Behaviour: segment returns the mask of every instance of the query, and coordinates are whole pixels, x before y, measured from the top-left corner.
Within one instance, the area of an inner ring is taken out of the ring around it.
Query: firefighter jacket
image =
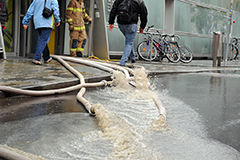
[[[68,5],[66,13],[66,17],[69,24],[69,26],[73,25],[73,30],[76,31],[80,31],[85,30],[85,24],[84,19],[91,21],[91,19],[85,11],[84,3],[83,0],[71,0]]]

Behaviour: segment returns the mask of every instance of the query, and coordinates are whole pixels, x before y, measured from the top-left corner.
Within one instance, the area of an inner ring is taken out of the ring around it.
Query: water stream
[[[211,138],[208,133],[203,116],[201,115],[188,104],[172,95],[168,89],[164,89],[164,87],[160,87],[156,80],[150,81],[146,79],[147,75],[143,73],[143,70],[139,70],[139,74],[137,82],[136,88],[117,80],[116,84],[120,84],[116,87],[100,88],[94,91],[88,92],[83,96],[93,104],[96,113],[96,117],[92,117],[87,113],[65,113],[41,116],[24,119],[16,121],[1,123],[0,128],[1,139],[0,144],[5,144],[11,147],[51,160],[103,160],[107,159],[120,160],[124,160],[128,159],[135,160],[202,160],[222,159],[235,160],[240,159],[240,153],[231,147]],[[167,111],[167,122],[159,115],[157,107],[152,99],[153,96],[157,96],[162,102]],[[125,77],[120,75],[115,76]]]

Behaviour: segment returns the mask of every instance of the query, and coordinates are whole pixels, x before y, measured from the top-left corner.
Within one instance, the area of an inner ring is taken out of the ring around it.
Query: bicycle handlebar
[[[158,35],[162,37],[163,37],[167,38],[165,37],[175,38],[176,37],[177,38],[177,42],[181,41],[180,40],[180,37],[177,35],[162,34],[159,30],[156,30],[157,33],[153,33],[149,32],[149,29],[154,27],[154,25],[150,25],[152,26],[148,26],[145,33],[144,31],[143,34],[148,34],[152,36],[153,35]]]
[[[152,26],[148,26],[146,30],[148,33],[149,29],[154,27],[154,25],[150,25]]]

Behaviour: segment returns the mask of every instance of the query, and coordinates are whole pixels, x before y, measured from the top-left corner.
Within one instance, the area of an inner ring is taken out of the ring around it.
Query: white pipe
[[[100,64],[101,64],[101,65],[113,68],[113,69],[122,71],[126,76],[127,80],[130,76],[128,70],[123,67],[116,65],[109,64],[101,62],[94,62]]]
[[[0,157],[1,157],[7,160],[31,160],[31,159],[21,155],[10,150],[6,149],[2,147],[0,147]]]
[[[109,85],[113,82],[109,81],[110,82],[104,81],[96,83],[85,83],[84,77],[77,71],[67,63],[60,58],[74,62],[81,63],[99,68],[109,72],[112,73],[116,70],[113,69],[117,69],[120,70],[124,72],[126,76],[128,81],[132,81],[128,83],[130,83],[133,85],[135,85],[132,80],[135,78],[130,76],[127,70],[122,67],[116,65],[112,65],[104,63],[98,62],[92,62],[80,59],[75,59],[77,58],[58,56],[52,55],[52,57],[56,59],[61,63],[69,70],[78,77],[81,83],[81,84],[70,87],[59,89],[42,91],[24,90],[19,89],[11,87],[4,86],[0,86],[0,90],[2,91],[11,92],[19,94],[35,96],[44,96],[48,95],[59,94],[69,92],[74,90],[81,89],[79,93],[77,94],[77,98],[85,107],[89,112],[90,114],[94,114],[91,104],[83,97],[84,93],[85,95],[86,87],[96,87],[105,85]],[[163,115],[166,120],[166,110],[162,105],[161,101],[155,96],[154,95],[153,99],[159,110],[159,115]]]
[[[102,81],[101,82],[91,83],[80,84],[73,86],[60,89],[46,90],[42,91],[32,90],[24,90],[7,86],[0,86],[0,90],[2,91],[14,93],[18,94],[34,96],[45,96],[49,95],[60,94],[69,92],[80,89],[80,88],[85,87],[97,87],[104,86],[106,83],[107,82]],[[109,85],[113,82],[109,81],[107,83]]]
[[[72,62],[84,64],[90,66],[91,66],[107,71],[111,73],[112,73],[116,70],[111,69],[111,68],[100,65],[95,63],[91,61],[87,61],[79,58],[69,57],[62,56],[57,56],[59,57],[63,59],[64,60],[66,60]],[[53,58],[58,57],[56,56],[52,56]]]
[[[58,56],[52,56],[52,57],[57,59],[57,57],[61,58],[65,60],[77,63],[80,63],[88,65],[95,67],[96,67],[103,70],[108,71],[111,73],[112,73],[116,70],[119,70],[123,72],[127,78],[127,79],[131,85],[135,86],[135,83],[132,81],[134,81],[134,77],[130,77],[129,73],[130,71],[133,75],[133,70],[128,68],[123,67],[113,64],[111,64],[100,62],[89,60],[77,58],[70,57]]]
[[[130,76],[128,70],[132,72],[133,74],[133,71],[132,70],[128,68],[128,69],[117,65],[104,63],[102,62],[93,61],[85,59],[71,57],[57,56],[59,57],[65,60],[77,63],[81,63],[87,65],[88,65],[99,68],[103,70],[108,71],[111,73],[112,73],[116,70],[119,70],[123,72],[126,76],[128,79]],[[55,58],[56,56],[52,57]],[[111,69],[112,68],[114,69]]]
[[[81,102],[91,115],[95,114],[92,105],[83,97],[84,93],[85,95],[86,87],[96,87],[105,85],[106,86],[111,84],[112,82],[103,81],[96,83],[85,83],[84,77],[77,71],[67,63],[61,59],[61,57],[55,56],[51,56],[56,59],[61,63],[70,71],[79,78],[81,84],[61,89],[49,90],[43,91],[23,90],[11,87],[4,86],[0,86],[0,90],[2,91],[11,92],[15,93],[20,94],[35,96],[44,96],[48,95],[59,94],[69,92],[75,90],[80,89],[79,93],[77,95],[77,99]],[[113,70],[112,68],[120,70],[124,72],[126,76],[126,78],[130,81],[134,79],[134,77],[130,77],[130,76],[127,70],[122,67],[97,62],[97,64],[92,62],[78,59],[75,59],[67,57],[62,57],[64,59],[75,62],[79,62],[83,64],[89,65],[105,70],[111,73],[112,73],[116,70]],[[0,154],[3,158],[15,160],[31,160],[16,153],[14,153],[1,147],[0,148]],[[166,121],[166,110],[162,105],[161,101],[155,96],[154,95],[153,99],[156,105],[158,106],[159,110],[159,115],[165,116],[164,117]]]
[[[78,93],[76,97],[77,97],[78,101],[80,101],[84,106],[87,111],[92,115],[94,115],[95,114],[92,108],[92,106],[89,101],[88,101],[82,96],[85,94],[86,90],[85,86],[84,88],[83,86]],[[69,70],[79,78],[81,84],[86,84],[85,81],[84,76],[83,78],[82,74],[77,71],[67,63],[61,58],[57,56],[51,56],[56,59],[61,63]],[[101,67],[103,66],[98,66],[98,68],[104,69],[110,71],[108,72],[113,72],[113,70],[109,68]],[[89,64],[87,65],[91,64],[89,63],[82,61],[77,61],[81,63],[85,62],[83,63],[85,64]],[[108,84],[104,82],[103,82],[106,86]],[[93,64],[92,64],[92,65],[97,66]]]
[[[163,106],[161,102],[157,97],[158,96],[153,96],[153,98],[152,98],[155,103],[157,106],[159,110],[159,115],[162,115],[165,119],[166,121],[166,115],[167,117],[166,110]]]

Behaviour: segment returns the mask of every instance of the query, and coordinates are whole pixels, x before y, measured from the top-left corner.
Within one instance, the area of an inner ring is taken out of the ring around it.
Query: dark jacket
[[[137,24],[138,20],[138,16],[140,16],[140,20],[141,22],[140,26],[143,30],[144,29],[147,23],[147,16],[148,14],[147,9],[143,0],[131,0],[133,9],[133,13],[132,20],[131,24]],[[109,20],[109,24],[114,24],[115,18],[117,16],[118,6],[123,0],[116,0],[113,5],[110,13]],[[122,22],[118,19],[117,18],[117,23],[120,24],[125,24]]]

